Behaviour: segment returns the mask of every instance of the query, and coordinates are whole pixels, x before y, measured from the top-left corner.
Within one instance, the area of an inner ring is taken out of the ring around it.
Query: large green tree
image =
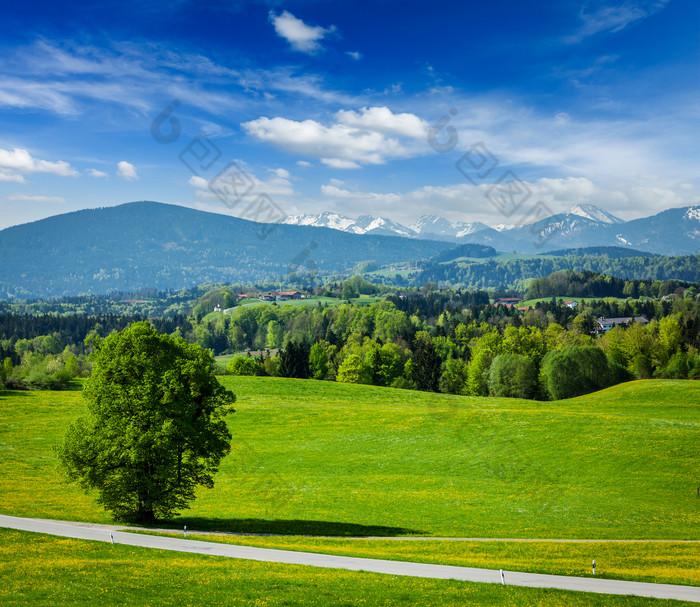
[[[538,381],[537,367],[533,359],[525,355],[509,353],[496,355],[490,367],[488,384],[490,393],[495,396],[502,397],[524,398],[531,399],[537,397]]]
[[[613,378],[610,371],[609,363],[604,352],[596,346],[578,346],[570,345],[561,350],[556,350],[548,353],[545,357],[542,364],[542,373],[546,389],[554,400],[566,399],[596,391],[611,385]]]
[[[147,322],[139,322],[97,344],[94,358],[92,375],[86,382],[83,393],[87,402],[88,414],[78,419],[69,429],[58,454],[70,477],[87,490],[96,489],[99,502],[120,521],[148,522],[172,516],[189,506],[198,485],[211,487],[220,461],[230,450],[231,435],[223,418],[231,409],[236,397],[218,382],[213,372],[213,361],[209,352],[184,340],[160,334]]]

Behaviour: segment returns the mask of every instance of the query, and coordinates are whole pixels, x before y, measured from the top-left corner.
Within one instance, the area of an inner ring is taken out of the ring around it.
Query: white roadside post
[[[113,534],[110,530],[110,537],[111,543],[113,546],[114,542]]]
[[[187,527],[185,524],[184,529],[184,537],[187,538]]]
[[[500,573],[502,584],[505,585],[505,580],[504,573],[503,569],[500,569]]]
[[[596,563],[595,558],[592,562],[592,567],[593,575],[597,574],[596,573]]]

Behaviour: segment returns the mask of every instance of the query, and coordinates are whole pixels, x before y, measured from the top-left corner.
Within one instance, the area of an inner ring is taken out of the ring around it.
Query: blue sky
[[[148,199],[240,216],[246,203],[225,205],[208,188],[221,172],[233,166],[251,186],[246,199],[264,193],[286,214],[333,211],[353,217],[368,213],[409,224],[425,214],[439,214],[453,220],[516,223],[527,220],[528,208],[538,201],[555,213],[579,203],[593,203],[627,220],[700,201],[700,4],[696,0],[424,2],[287,2],[110,0],[97,2],[18,3],[5,8],[0,28],[0,228],[74,210]],[[513,180],[530,198],[516,211],[505,216],[487,193]],[[218,158],[190,169],[194,141]]]

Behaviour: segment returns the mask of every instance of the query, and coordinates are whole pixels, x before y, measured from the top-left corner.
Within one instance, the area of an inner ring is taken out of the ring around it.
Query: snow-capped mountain
[[[292,225],[297,225],[319,227],[325,227],[353,233],[359,233],[352,229],[356,220],[334,213],[326,212],[315,214],[291,215],[285,218],[284,223]]]
[[[480,222],[453,222],[436,215],[424,215],[417,221],[408,227],[419,236],[417,237],[443,240],[459,240],[463,237],[488,228],[489,226]]]
[[[419,239],[437,240],[465,244],[471,243],[489,245],[501,251],[517,251],[523,253],[535,253],[564,248],[606,246],[617,246],[664,254],[688,254],[700,250],[700,206],[670,209],[651,217],[626,222],[599,207],[589,204],[577,204],[567,212],[554,215],[532,224],[522,225],[497,224],[491,227],[481,222],[451,221],[437,215],[424,215],[408,227],[386,218],[364,215],[354,219],[336,213],[326,212],[310,215],[288,216],[284,223],[295,225],[326,227],[356,234],[391,235]]]
[[[501,233],[518,242],[517,247],[518,252],[542,252],[559,248],[608,246],[618,246],[667,255],[697,253],[700,249],[700,210],[699,206],[670,209],[653,216],[625,222],[591,205],[578,205],[569,212],[552,216],[530,225],[522,226]],[[492,246],[499,249],[499,242],[494,242]]]
[[[402,225],[382,217],[376,218],[370,215],[364,215],[354,219],[333,212],[322,212],[317,214],[299,215],[290,215],[285,218],[284,223],[294,225],[324,227],[357,234],[393,235],[413,238],[417,236],[413,231]]]
[[[577,204],[569,212],[569,214],[576,215],[601,223],[614,224],[624,223],[623,220],[600,208],[594,205],[588,204]]]
[[[396,235],[406,237],[417,237],[414,231],[402,225],[382,217],[376,218],[370,215],[362,215],[356,219],[352,228],[363,231],[358,233],[388,235]]]

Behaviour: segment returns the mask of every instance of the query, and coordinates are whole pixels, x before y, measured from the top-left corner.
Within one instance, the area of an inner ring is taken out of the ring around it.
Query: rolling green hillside
[[[700,538],[700,500],[696,495],[700,454],[700,385],[691,381],[648,381],[628,383],[572,400],[547,403],[509,399],[460,397],[366,386],[275,378],[227,377],[223,381],[238,393],[237,413],[229,417],[235,448],[222,464],[214,490],[205,490],[177,525],[234,531],[329,535],[398,535],[411,534],[467,537],[652,538],[679,539]],[[3,514],[103,522],[110,518],[75,486],[63,484],[52,451],[70,422],[83,411],[80,392],[3,392],[0,397],[0,492]]]

